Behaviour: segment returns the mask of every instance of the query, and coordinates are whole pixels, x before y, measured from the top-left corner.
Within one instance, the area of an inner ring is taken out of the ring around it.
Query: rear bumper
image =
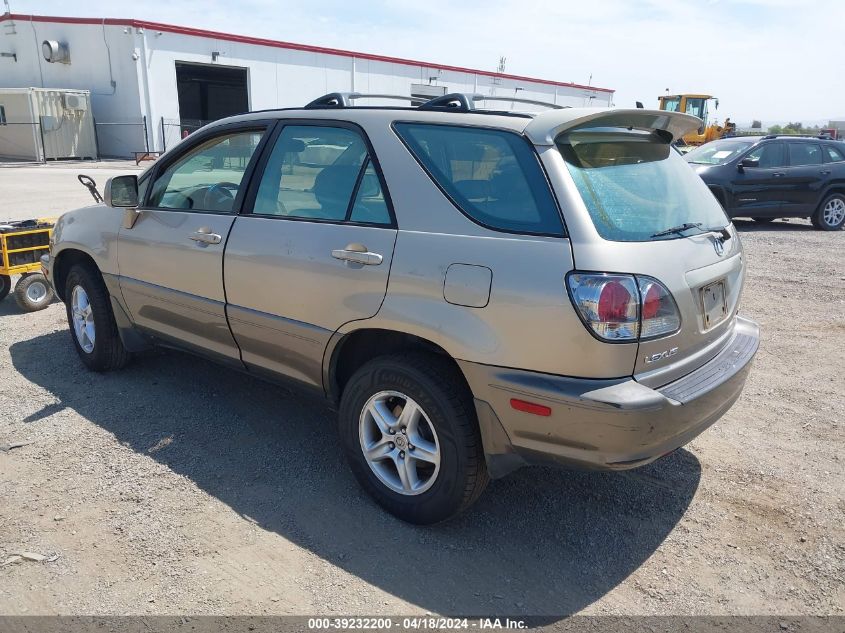
[[[464,362],[459,362],[474,394],[490,475],[498,478],[525,464],[550,463],[571,467],[608,470],[622,470],[646,464],[686,444],[720,418],[739,397],[759,345],[759,329],[753,321],[738,318],[733,338],[712,360],[678,380],[655,389],[644,386],[632,378],[597,380],[571,378]],[[546,417],[514,410],[509,402],[513,397],[549,407],[552,414]]]

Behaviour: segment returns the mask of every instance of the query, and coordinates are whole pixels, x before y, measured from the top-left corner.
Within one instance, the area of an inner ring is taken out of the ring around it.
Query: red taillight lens
[[[629,311],[630,304],[632,297],[629,291],[619,281],[610,281],[603,286],[600,292],[597,311],[599,320],[608,322],[611,321],[623,321],[626,317]]]
[[[680,326],[680,314],[670,292],[658,281],[649,277],[629,275],[616,275],[600,273],[572,273],[566,278],[571,298],[585,324],[597,335],[604,340],[625,342],[667,335],[677,331]]]
[[[660,290],[656,284],[650,284],[647,290],[643,295],[642,316],[643,320],[654,318],[657,314],[660,308],[661,296]]]

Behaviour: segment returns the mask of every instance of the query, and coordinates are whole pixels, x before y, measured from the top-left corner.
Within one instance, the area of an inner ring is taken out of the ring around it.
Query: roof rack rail
[[[764,141],[765,140],[780,138],[807,138],[825,140],[837,140],[831,138],[830,135],[820,134],[768,134],[763,137]]]
[[[452,93],[445,95],[436,97],[426,102],[419,106],[419,110],[453,110],[463,112],[467,112],[476,110],[475,103],[481,101],[500,101],[514,103],[536,105],[543,106],[552,109],[561,109],[570,107],[543,101],[514,97],[490,95],[484,95],[476,93],[467,94],[461,93]]]
[[[308,103],[304,109],[339,108],[343,108],[352,107],[355,100],[369,98],[409,101],[410,102],[419,101],[419,97],[413,97],[409,95],[369,94],[354,92],[333,92],[322,96]]]

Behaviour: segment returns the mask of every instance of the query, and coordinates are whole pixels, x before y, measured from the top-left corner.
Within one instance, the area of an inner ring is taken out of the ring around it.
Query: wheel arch
[[[382,328],[360,328],[347,333],[336,332],[329,341],[324,355],[323,370],[323,380],[325,393],[331,402],[338,403],[345,386],[358,367],[377,357],[401,352],[420,351],[439,355],[449,360],[458,370],[468,390],[468,384],[459,364],[449,352],[433,341],[411,333]]]
[[[829,196],[833,194],[837,194],[845,196],[845,182],[837,182],[829,185],[823,192],[819,199],[816,209],[817,210],[821,207]]]
[[[66,248],[56,254],[52,267],[52,278],[54,290],[61,301],[65,301],[64,293],[67,276],[69,272],[74,265],[81,264],[88,265],[99,274],[102,274],[97,265],[95,260],[89,253],[77,248]]]
[[[727,194],[725,189],[723,185],[717,184],[707,184],[708,188],[726,212],[730,211],[729,210],[727,204]]]

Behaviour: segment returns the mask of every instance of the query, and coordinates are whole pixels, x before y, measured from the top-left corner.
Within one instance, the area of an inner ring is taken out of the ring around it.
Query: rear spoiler
[[[553,145],[556,137],[562,133],[572,130],[605,127],[631,128],[641,130],[664,130],[675,140],[692,131],[699,129],[703,124],[702,120],[693,116],[676,112],[670,112],[659,110],[592,108],[571,108],[540,112],[525,128],[524,133],[535,145]]]

